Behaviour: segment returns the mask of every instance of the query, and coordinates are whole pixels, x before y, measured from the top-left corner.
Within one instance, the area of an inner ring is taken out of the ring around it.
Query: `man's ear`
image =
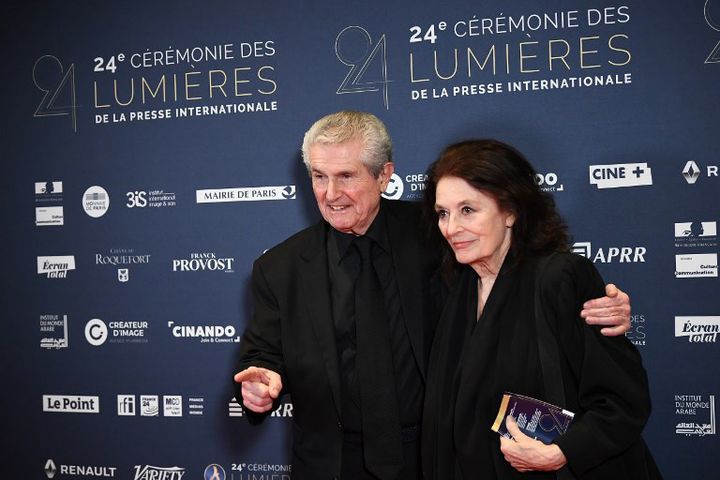
[[[378,178],[380,182],[383,192],[387,187],[391,177],[394,172],[394,162],[388,162],[384,164],[379,174]]]

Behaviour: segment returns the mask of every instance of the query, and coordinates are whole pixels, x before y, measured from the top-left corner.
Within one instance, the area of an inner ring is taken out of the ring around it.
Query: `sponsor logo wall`
[[[590,259],[605,279],[629,293],[634,309],[626,338],[638,348],[649,375],[654,411],[643,434],[667,479],[708,478],[717,470],[712,460],[720,447],[715,418],[720,303],[718,270],[719,154],[716,128],[720,123],[720,0],[639,2],[465,2],[460,0],[384,6],[379,17],[370,5],[322,1],[315,7],[329,15],[312,15],[302,1],[282,6],[224,1],[172,9],[133,0],[124,5],[69,3],[38,9],[19,3],[9,8],[2,59],[8,73],[2,121],[4,145],[2,185],[4,318],[2,381],[12,387],[4,433],[16,446],[5,471],[41,470],[48,479],[94,478],[244,480],[292,478],[289,446],[295,405],[285,396],[262,426],[250,426],[231,382],[242,334],[253,310],[250,282],[253,261],[266,250],[320,218],[300,149],[304,131],[320,116],[342,109],[370,110],[386,122],[393,140],[395,171],[383,196],[390,200],[422,201],[428,166],[449,143],[470,138],[496,138],[514,145],[535,165],[537,185],[552,196],[570,226],[574,252]]]

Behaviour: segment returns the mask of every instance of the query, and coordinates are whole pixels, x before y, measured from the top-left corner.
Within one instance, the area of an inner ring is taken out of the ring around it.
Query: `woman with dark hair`
[[[603,281],[589,259],[569,253],[567,228],[558,213],[551,196],[541,191],[535,181],[535,170],[515,148],[494,140],[472,140],[449,146],[429,169],[426,190],[426,208],[436,216],[444,260],[444,274],[452,286],[433,343],[428,373],[423,426],[423,468],[425,479],[474,479],[547,478],[629,479],[661,478],[640,435],[650,413],[650,401],[646,374],[637,349],[624,337],[605,337],[597,327],[588,326],[578,314],[586,300],[603,295]],[[491,429],[505,391],[547,400],[548,385],[559,381],[563,407],[576,415],[566,432],[548,445],[523,435],[510,419],[507,427],[513,438],[502,438]],[[551,348],[559,355],[557,379],[543,374],[546,345],[538,341],[538,328],[551,332]],[[546,323],[536,323],[543,316]]]

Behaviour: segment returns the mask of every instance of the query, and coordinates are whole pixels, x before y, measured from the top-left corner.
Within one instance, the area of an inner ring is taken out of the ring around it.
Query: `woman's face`
[[[459,263],[471,265],[479,274],[482,268],[497,273],[511,244],[512,226],[515,220],[515,215],[501,210],[493,197],[473,187],[466,181],[457,177],[448,176],[440,179],[437,185],[435,207],[438,217],[438,227],[453,250]]]

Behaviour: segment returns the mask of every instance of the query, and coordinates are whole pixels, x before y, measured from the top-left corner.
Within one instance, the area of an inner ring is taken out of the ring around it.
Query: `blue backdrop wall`
[[[720,89],[720,1],[650,2],[567,1],[403,2],[129,2],[11,2],[0,21],[2,121],[2,239],[5,262],[2,293],[3,471],[35,478],[113,477],[122,479],[199,478],[214,468],[233,479],[291,479],[288,454],[291,399],[260,428],[249,427],[234,404],[231,378],[240,336],[252,309],[247,285],[252,262],[263,251],[319,218],[298,149],[304,132],[318,117],[344,108],[372,111],[386,122],[395,143],[396,175],[386,194],[389,198],[420,199],[425,169],[445,144],[470,137],[495,137],[519,147],[538,168],[538,181],[553,194],[571,227],[577,252],[591,257],[607,281],[615,282],[632,295],[633,325],[628,337],[639,346],[650,377],[654,411],[644,435],[668,479],[717,477],[716,397],[720,392],[717,370],[720,317],[717,222],[720,216],[718,138]]]

